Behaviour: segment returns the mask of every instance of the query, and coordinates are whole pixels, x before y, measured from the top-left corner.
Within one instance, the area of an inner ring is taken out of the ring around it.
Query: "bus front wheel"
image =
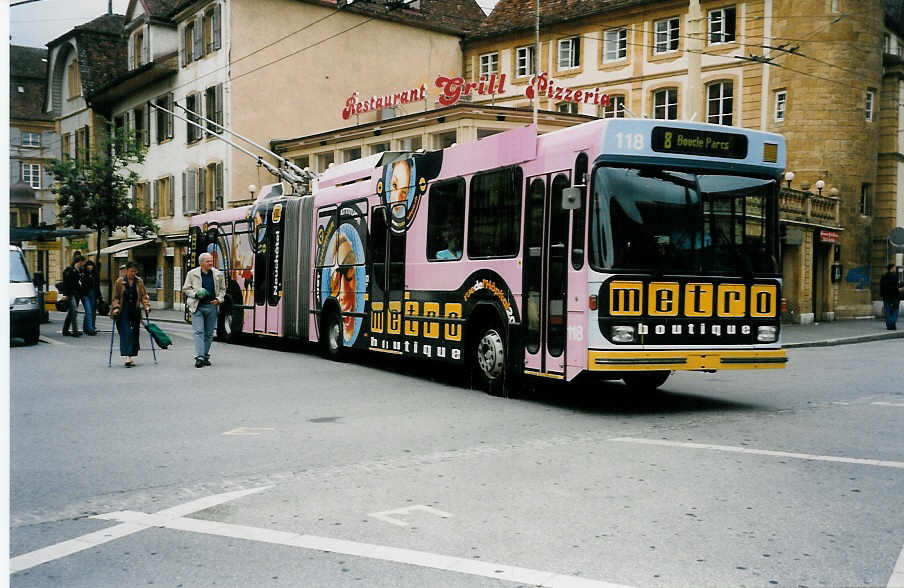
[[[624,375],[622,379],[630,389],[642,392],[651,392],[657,389],[665,383],[671,372],[667,371],[657,371],[655,372],[640,372]]]
[[[506,356],[505,339],[498,329],[493,325],[480,330],[479,335],[472,349],[472,357],[474,377],[479,388],[488,393],[495,396],[507,396],[509,392],[506,380],[505,358]]]
[[[324,350],[327,357],[334,361],[342,361],[344,354],[344,336],[343,338],[344,327],[339,312],[332,312],[326,320],[324,324]]]

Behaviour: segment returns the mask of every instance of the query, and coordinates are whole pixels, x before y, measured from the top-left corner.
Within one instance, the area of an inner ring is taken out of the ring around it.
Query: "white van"
[[[10,335],[14,337],[23,337],[27,344],[37,344],[40,334],[41,311],[36,290],[25,262],[24,256],[20,247],[9,245],[9,283]]]

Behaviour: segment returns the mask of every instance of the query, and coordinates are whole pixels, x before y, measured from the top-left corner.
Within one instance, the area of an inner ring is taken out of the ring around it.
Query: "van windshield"
[[[12,250],[11,249],[9,259],[9,282],[14,283],[24,283],[31,282],[31,278],[27,269],[23,255],[20,251]]]

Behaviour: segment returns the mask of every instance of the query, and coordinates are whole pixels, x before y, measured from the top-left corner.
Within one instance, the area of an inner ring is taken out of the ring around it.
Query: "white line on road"
[[[125,523],[111,527],[11,558],[9,562],[10,575],[96,546],[147,529],[150,525],[125,522]],[[271,486],[257,488],[226,493],[210,496],[168,509],[159,512],[152,516],[164,521],[179,517],[246,496],[272,487]],[[94,518],[103,518],[108,515],[101,515]]]
[[[413,505],[391,510],[370,513],[367,515],[377,519],[394,525],[404,527],[409,525],[406,521],[395,518],[389,515],[405,515],[410,514],[415,511],[420,511],[435,515],[441,518],[450,518],[454,515],[426,505]]]
[[[881,402],[880,402],[872,402],[871,405],[884,406],[900,407],[904,407],[904,403]]]
[[[904,588],[904,547],[902,550],[898,558],[886,588]]]
[[[280,545],[399,563],[531,585],[553,588],[628,588],[623,585],[593,580],[551,572],[485,562],[415,550],[267,529],[191,518],[170,518],[129,511],[122,511],[94,517],[109,520],[117,520],[125,524],[145,527],[163,527],[171,529]]]
[[[609,439],[609,441],[618,442],[698,449],[703,449],[768,456],[802,459],[806,460],[821,461],[899,468],[904,469],[904,462],[831,456],[755,449],[743,447],[708,444],[704,444],[647,439],[622,437]]]

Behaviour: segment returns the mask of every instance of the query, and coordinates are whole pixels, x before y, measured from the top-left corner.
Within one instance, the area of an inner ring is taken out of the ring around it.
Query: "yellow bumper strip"
[[[787,362],[787,356],[784,349],[773,349],[755,350],[679,350],[657,351],[607,351],[589,350],[588,355],[588,369],[592,371],[637,371],[660,370],[698,370],[779,369],[784,367]]]

